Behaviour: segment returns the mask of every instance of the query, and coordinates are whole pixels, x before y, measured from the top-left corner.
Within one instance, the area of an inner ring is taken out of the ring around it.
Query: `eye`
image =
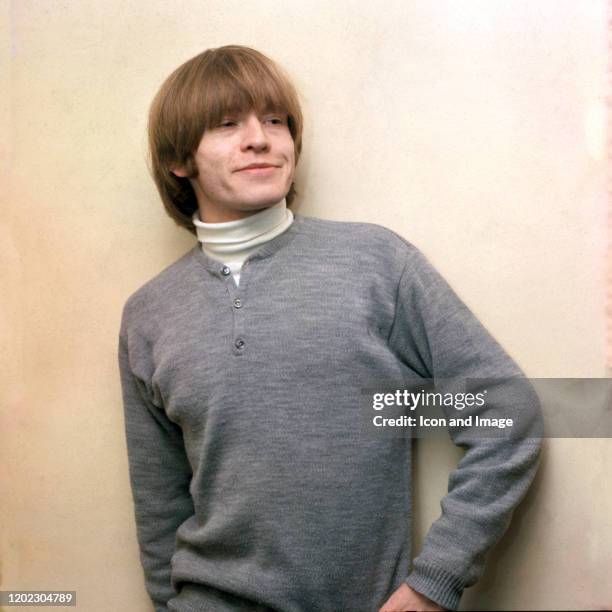
[[[226,119],[219,124],[219,127],[231,127],[237,124],[236,123],[236,122],[232,120]]]
[[[287,120],[283,117],[279,116],[272,116],[265,119],[265,121],[275,125],[285,125]]]

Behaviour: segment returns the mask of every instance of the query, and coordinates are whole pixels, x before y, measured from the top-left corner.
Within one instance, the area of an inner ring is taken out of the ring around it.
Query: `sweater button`
[[[227,276],[232,272],[228,266],[224,266],[221,271],[222,275]]]
[[[241,299],[237,298],[233,300],[234,307],[237,308],[237,309],[242,307],[242,303]]]
[[[244,347],[245,343],[242,339],[238,339],[235,341],[235,345],[237,349],[241,349]]]

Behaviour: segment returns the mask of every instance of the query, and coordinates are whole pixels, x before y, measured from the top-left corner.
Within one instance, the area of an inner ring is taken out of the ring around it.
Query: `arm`
[[[191,470],[185,452],[180,428],[167,418],[163,409],[153,404],[148,396],[143,382],[135,375],[131,366],[127,338],[121,334],[119,342],[119,362],[125,417],[125,427],[128,453],[130,476],[141,561],[144,571],[146,588],[154,604],[156,612],[167,612],[167,600],[175,596],[176,592],[171,583],[171,558],[174,552],[176,532],[180,524],[194,513],[192,499],[189,493]]]
[[[539,437],[483,438],[471,431],[450,431],[454,442],[466,448],[466,454],[449,478],[448,492],[441,502],[442,514],[429,529],[421,550],[406,581],[410,587],[445,608],[456,609],[464,588],[473,585],[482,574],[485,554],[499,539],[507,529],[513,510],[525,494],[536,472],[540,445]],[[523,377],[521,370],[490,335],[421,253],[415,249],[409,256],[399,284],[395,319],[389,341],[400,358],[425,377],[436,379],[501,378]],[[507,393],[498,390],[498,396],[512,398],[508,409],[529,406],[533,417],[538,415],[537,400],[525,381],[522,395],[516,396],[522,385],[511,385]]]

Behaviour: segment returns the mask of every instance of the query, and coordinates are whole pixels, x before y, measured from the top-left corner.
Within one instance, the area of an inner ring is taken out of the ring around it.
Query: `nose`
[[[259,118],[256,114],[252,113],[246,118],[242,145],[243,151],[253,150],[256,151],[266,151],[269,147],[269,138]]]

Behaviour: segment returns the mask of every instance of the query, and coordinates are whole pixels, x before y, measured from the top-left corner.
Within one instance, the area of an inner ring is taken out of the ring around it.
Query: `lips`
[[[244,170],[249,170],[252,168],[273,168],[277,167],[273,164],[249,164],[249,165],[244,167],[240,169]]]
[[[269,174],[273,172],[279,168],[273,164],[262,164],[249,164],[249,165],[239,169],[238,172],[243,172],[247,174]]]

